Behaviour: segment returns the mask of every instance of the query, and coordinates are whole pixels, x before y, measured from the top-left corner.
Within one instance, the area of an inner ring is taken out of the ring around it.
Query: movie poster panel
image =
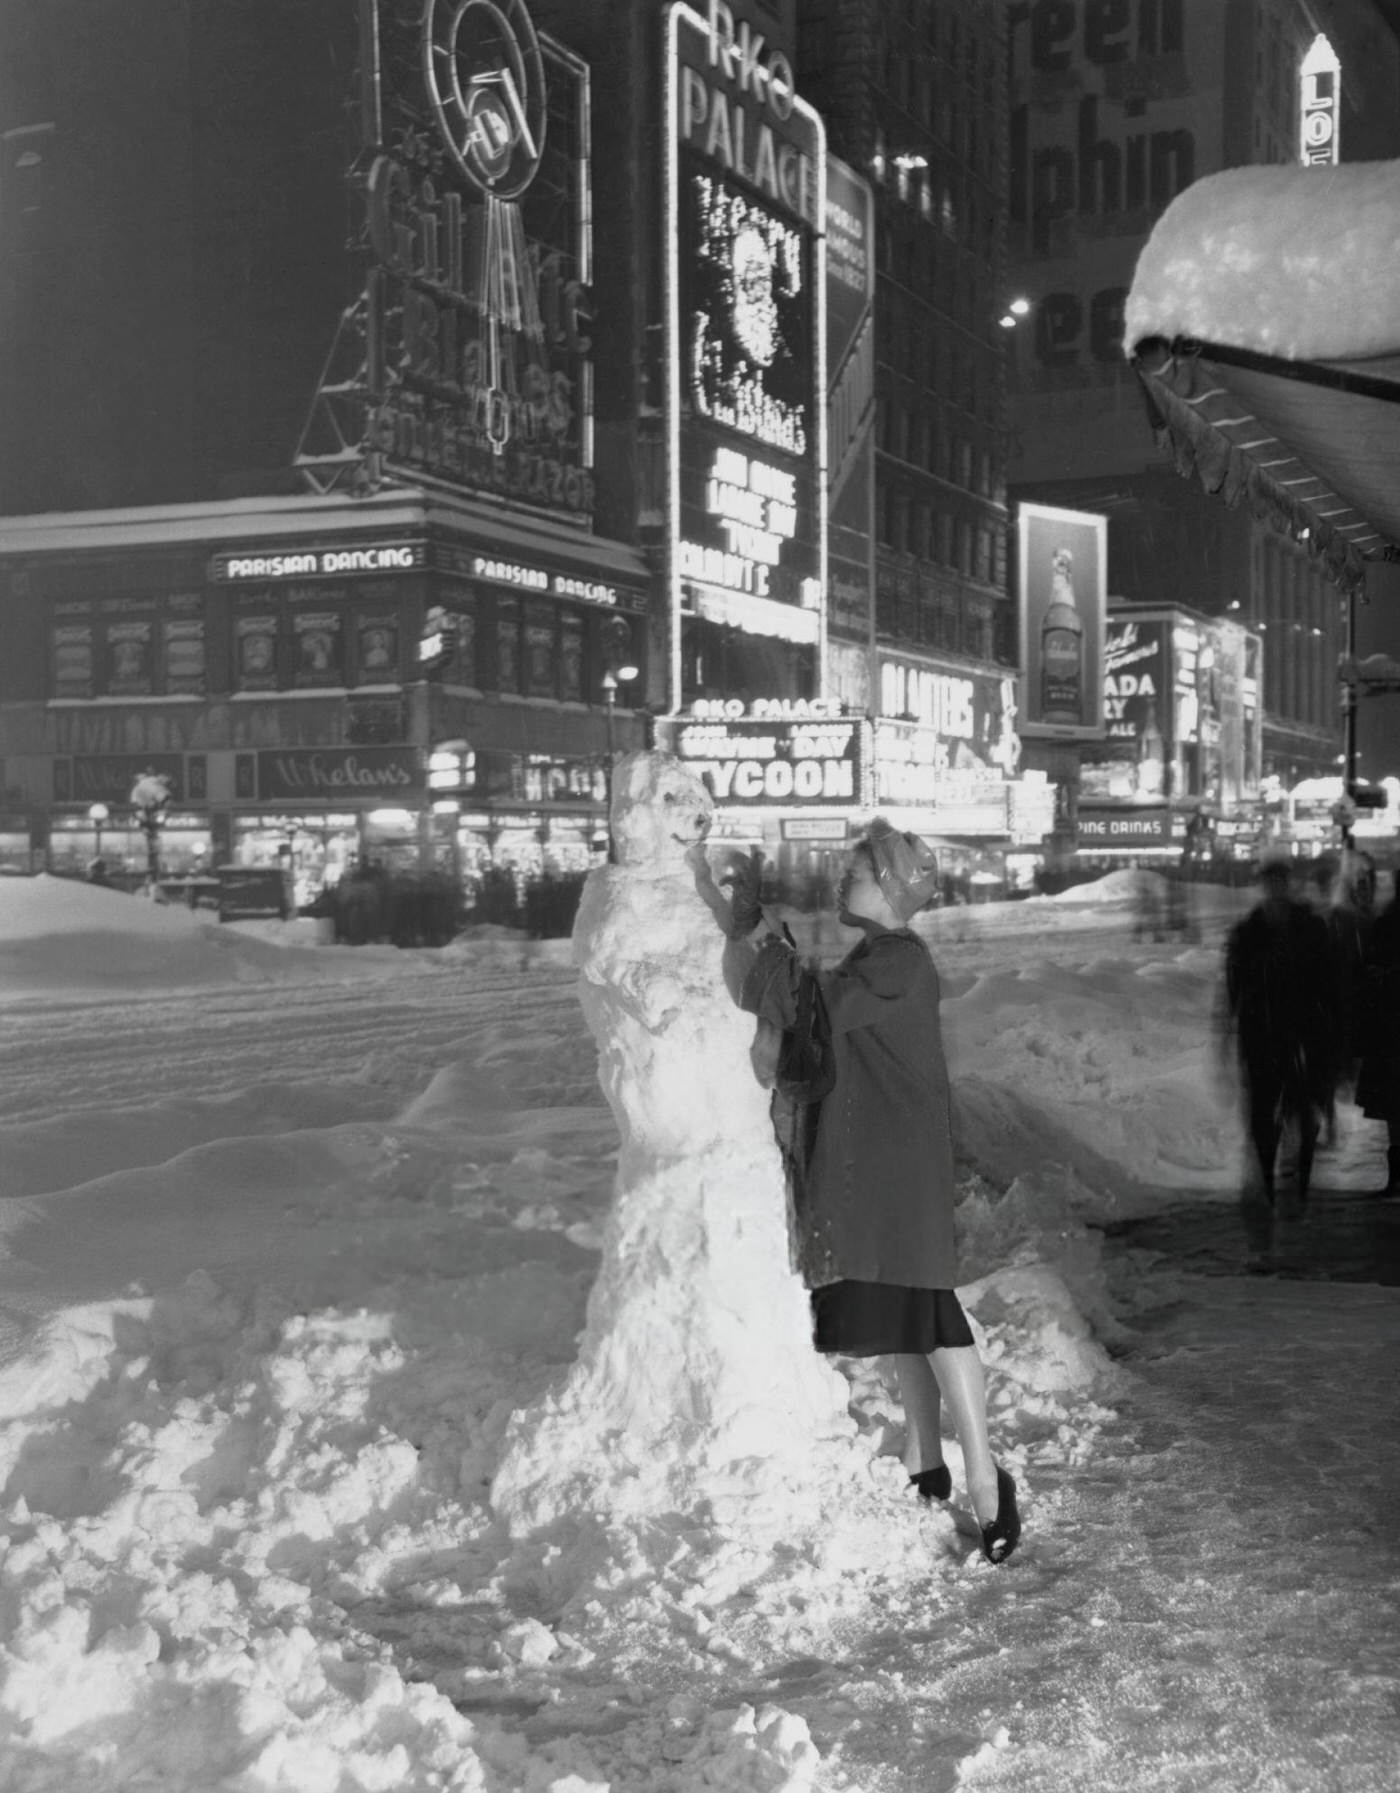
[[[169,695],[203,695],[206,687],[206,662],[205,625],[202,618],[167,618],[163,624],[164,690]]]
[[[274,691],[278,684],[277,647],[278,632],[277,617],[272,614],[238,616],[235,626],[236,654],[236,688],[241,691]]]
[[[344,683],[342,652],[342,619],[339,610],[296,611],[291,620],[296,643],[295,683],[298,688],[341,687]]]
[[[399,618],[397,612],[386,610],[358,611],[355,622],[357,684],[378,686],[385,685],[396,686],[399,680]]]
[[[90,699],[94,694],[94,631],[90,622],[55,623],[50,634],[51,692],[55,699]]]
[[[1103,690],[1107,562],[1107,519],[1101,516],[1025,502],[1018,507],[1018,609],[1022,685],[1020,731],[1025,736],[1074,740],[1101,740],[1104,735]]]
[[[111,696],[139,696],[152,694],[154,687],[154,644],[155,624],[152,617],[109,619],[105,625],[105,693]]]

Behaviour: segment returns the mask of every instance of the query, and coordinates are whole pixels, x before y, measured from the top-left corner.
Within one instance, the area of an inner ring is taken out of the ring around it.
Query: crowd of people
[[[1299,1199],[1307,1199],[1318,1143],[1335,1139],[1337,1098],[1348,1094],[1368,1117],[1388,1123],[1388,1177],[1378,1196],[1400,1195],[1400,906],[1394,897],[1377,911],[1375,867],[1368,856],[1349,850],[1302,865],[1281,855],[1264,859],[1260,867],[1261,898],[1228,935],[1218,1020],[1222,1065],[1235,1056],[1241,1077],[1256,1179],[1245,1193],[1274,1204],[1285,1134],[1297,1140],[1293,1174]]]

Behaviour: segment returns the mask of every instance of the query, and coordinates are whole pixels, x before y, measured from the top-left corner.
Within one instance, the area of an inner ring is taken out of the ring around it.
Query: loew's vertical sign
[[[361,0],[363,148],[351,184],[362,195],[368,255],[363,326],[364,449],[372,474],[387,471],[490,493],[585,521],[593,506],[588,67],[535,29],[523,0]]]
[[[874,603],[875,243],[875,201],[872,187],[845,163],[829,154],[826,161],[826,221],[828,414],[827,444],[828,626],[833,632],[865,642],[870,639]]]
[[[1105,732],[1103,679],[1107,565],[1107,520],[1103,516],[1024,502],[1018,507],[1018,612],[1021,674],[1020,733],[1026,736],[1087,740],[1101,739]]]
[[[797,641],[818,641],[826,570],[825,142],[821,119],[797,94],[791,62],[747,22],[736,23],[729,7],[712,0],[705,14],[679,3],[668,14],[666,189],[667,502],[673,611],[683,603],[716,621]],[[679,662],[673,663],[673,703],[679,694]]]

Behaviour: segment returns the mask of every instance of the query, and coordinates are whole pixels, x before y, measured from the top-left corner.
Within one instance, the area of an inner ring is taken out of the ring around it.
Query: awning
[[[1241,503],[1306,544],[1345,591],[1361,591],[1368,561],[1400,560],[1400,161],[1317,167],[1247,167],[1212,175],[1187,188],[1163,214],[1142,252],[1125,311],[1125,344],[1144,388],[1154,429],[1180,471],[1232,505]]]

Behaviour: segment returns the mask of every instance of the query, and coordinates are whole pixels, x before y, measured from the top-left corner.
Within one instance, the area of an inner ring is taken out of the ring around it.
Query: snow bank
[[[161,1022],[151,1061],[94,1007],[10,1011],[11,1077],[0,1112],[0,1163],[27,1200],[8,1204],[1,1326],[25,1321],[0,1372],[0,1499],[10,1546],[0,1566],[0,1777],[9,1793],[424,1791],[487,1793],[727,1793],[889,1785],[858,1756],[898,1748],[940,1752],[925,1784],[949,1784],[1007,1741],[999,1711],[941,1716],[980,1651],[988,1613],[1061,1574],[1059,1487],[1090,1461],[1126,1388],[1095,1219],[1147,1197],[1155,1178],[1191,1171],[1222,1184],[1235,1123],[1209,1085],[1207,1028],[1218,948],[1131,949],[1125,908],[1092,899],[1076,908],[1044,901],[989,911],[996,940],[937,941],[961,1128],[963,1292],[987,1365],[994,1452],[1018,1477],[1028,1538],[1006,1571],[979,1559],[955,1441],[945,1444],[959,1494],[945,1509],[914,1500],[899,1460],[902,1420],[876,1363],[841,1362],[848,1473],[802,1486],[674,1486],[675,1504],[637,1514],[560,1501],[542,1528],[513,1540],[488,1500],[518,1411],[533,1409],[576,1357],[612,1195],[616,1126],[597,1096],[593,1044],[554,954],[512,938],[432,955],[385,953],[389,975],[359,973],[360,954],[282,952],[276,1004],[179,995],[174,971],[152,972]],[[882,1666],[894,1631],[925,1655],[944,1637],[957,1670],[909,1729],[902,1675]],[[197,921],[74,884],[59,894],[146,925],[182,929],[202,952]],[[627,1170],[663,1175],[654,1133]],[[341,965],[344,990],[319,983],[311,962]]]

